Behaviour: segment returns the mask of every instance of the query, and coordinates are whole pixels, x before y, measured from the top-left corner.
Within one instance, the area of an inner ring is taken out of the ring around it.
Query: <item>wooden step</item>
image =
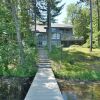
[[[51,68],[51,65],[44,65],[38,64],[38,67],[41,68]]]
[[[40,63],[40,62],[36,65],[51,65],[51,63]]]
[[[48,60],[40,60],[39,63],[52,63]]]

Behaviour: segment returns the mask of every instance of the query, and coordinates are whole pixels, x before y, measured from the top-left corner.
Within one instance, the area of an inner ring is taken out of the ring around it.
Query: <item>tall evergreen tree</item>
[[[98,27],[98,31],[100,31],[100,0],[91,0],[92,1],[93,9],[96,9],[97,11],[97,19],[98,23],[97,21]],[[89,3],[90,0],[79,0],[82,2],[86,2],[89,6],[90,2]]]
[[[48,4],[48,1],[50,3],[51,11],[50,10],[51,16],[51,21],[53,22],[57,21],[55,19],[56,15],[57,17],[61,12],[62,9],[64,5],[65,4],[58,6],[61,2],[63,0],[37,0],[38,2],[37,1],[37,6],[39,10],[41,16],[40,17],[40,21],[44,23],[48,22],[47,21],[47,10],[48,6],[47,8]]]

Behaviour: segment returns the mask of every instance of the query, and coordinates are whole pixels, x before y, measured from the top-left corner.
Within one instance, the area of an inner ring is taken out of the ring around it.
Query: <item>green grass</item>
[[[53,64],[53,69],[56,77],[59,78],[69,79],[70,81],[70,79],[75,80],[86,80],[84,81],[92,80],[90,81],[100,80],[100,49],[93,49],[93,52],[91,53],[89,52],[89,48],[85,48],[78,46],[72,46],[68,48],[63,48],[63,49],[61,54],[61,49],[59,48],[53,48],[52,52],[49,54],[51,58],[53,61],[52,66]]]

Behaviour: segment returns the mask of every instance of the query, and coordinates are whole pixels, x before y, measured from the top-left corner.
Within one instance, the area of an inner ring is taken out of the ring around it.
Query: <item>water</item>
[[[1,77],[3,78],[0,78],[0,100],[24,100],[24,98],[32,81],[34,79],[32,78],[33,79],[25,78],[18,78],[14,77],[8,78],[9,77],[5,78]],[[66,85],[59,84],[61,85],[63,86],[60,86],[64,100],[100,100],[100,83],[96,84],[98,83],[93,83],[95,84],[66,84],[68,85],[64,84]]]
[[[29,79],[31,78],[24,78],[20,77],[22,78],[12,77],[0,77],[0,100],[24,100],[24,98],[29,88],[33,78]]]
[[[83,84],[85,85],[67,85],[66,88],[65,88],[61,90],[62,92],[62,93],[64,100],[100,100],[100,84],[95,84],[89,85]]]

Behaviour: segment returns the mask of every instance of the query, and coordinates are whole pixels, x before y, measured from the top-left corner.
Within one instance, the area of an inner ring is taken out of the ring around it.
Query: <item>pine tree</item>
[[[64,5],[65,4],[58,6],[58,4],[60,4],[62,0],[37,0],[38,2],[37,1],[37,6],[39,10],[40,14],[40,21],[44,23],[47,23],[47,15],[48,1],[50,4],[51,12],[50,10],[51,15],[51,19],[49,19],[53,22],[56,22],[55,17],[59,15],[60,14],[62,9]]]

